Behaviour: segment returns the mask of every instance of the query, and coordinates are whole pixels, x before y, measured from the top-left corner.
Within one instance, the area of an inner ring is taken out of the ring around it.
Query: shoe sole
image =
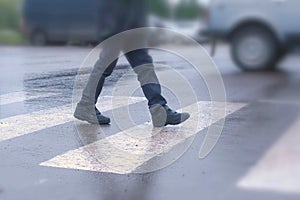
[[[165,127],[167,125],[176,125],[180,124],[184,122],[190,118],[190,115],[187,115],[185,118],[181,119],[181,121],[177,123],[166,123]]]
[[[85,121],[91,124],[95,124],[106,125],[110,123],[110,120],[104,122],[94,121],[87,119],[83,117],[79,116],[75,114],[74,113],[74,117],[79,120],[84,121]]]
[[[156,127],[163,127],[169,125],[176,125],[180,124],[184,122],[190,118],[190,117],[189,113],[185,118],[181,119],[181,121],[176,123],[170,123],[168,122],[164,125],[158,125],[156,124],[157,125],[153,124],[153,126]]]

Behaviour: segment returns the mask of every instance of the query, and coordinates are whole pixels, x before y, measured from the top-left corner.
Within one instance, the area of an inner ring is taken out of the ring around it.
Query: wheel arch
[[[269,23],[260,19],[257,19],[254,18],[250,19],[246,19],[239,22],[234,26],[232,28],[227,35],[227,39],[230,41],[238,31],[244,29],[242,28],[251,27],[259,27],[269,32],[274,38],[277,42],[278,45],[281,45],[280,39],[279,35],[274,27]]]

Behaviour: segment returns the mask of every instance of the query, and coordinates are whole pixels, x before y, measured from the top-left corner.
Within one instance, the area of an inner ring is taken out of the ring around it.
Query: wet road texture
[[[186,62],[173,55],[150,51],[155,61],[170,65],[187,77],[201,102],[200,106],[203,111],[203,127],[197,130],[192,141],[187,137],[174,137],[177,128],[168,127],[165,135],[156,138],[154,143],[143,143],[138,140],[128,141],[113,118],[111,125],[101,127],[74,120],[72,116],[72,99],[74,83],[79,66],[91,49],[83,47],[46,47],[42,48],[1,46],[0,64],[1,68],[0,83],[0,200],[51,200],[55,199],[72,200],[180,200],[184,199],[227,200],[289,200],[300,200],[300,111],[300,55],[291,54],[279,64],[278,70],[271,72],[242,72],[231,62],[227,45],[220,45],[214,60],[220,70],[225,85],[227,100],[230,111],[214,121],[209,120],[210,115],[207,103],[210,99],[204,81],[191,70]],[[114,86],[121,76],[131,70],[123,57],[118,66],[106,83],[99,106],[105,115],[112,116],[112,109],[122,109],[122,105],[112,107],[110,100]],[[217,123],[221,118],[225,119],[222,135],[212,152],[204,159],[199,159],[199,150],[209,127]],[[129,108],[133,121],[148,128],[150,119],[147,109],[147,104],[141,92],[137,91]],[[162,163],[176,155],[176,149],[180,149],[185,142],[190,142],[190,146],[173,163],[153,172],[139,173],[140,169]],[[133,161],[108,145],[113,142],[126,147],[128,151],[137,151],[137,159]],[[180,108],[171,91],[165,89],[164,94],[173,108]],[[118,163],[118,170],[111,169],[103,164],[101,160],[111,165]],[[157,68],[158,73],[167,73],[167,69]],[[151,152],[148,157],[143,154],[145,150]],[[169,147],[165,149],[158,149],[164,145]]]

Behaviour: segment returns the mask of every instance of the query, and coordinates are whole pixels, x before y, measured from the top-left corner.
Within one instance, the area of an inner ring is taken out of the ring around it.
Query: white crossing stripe
[[[252,167],[248,173],[238,181],[237,185],[242,188],[260,190],[266,190],[285,193],[291,193],[300,194],[300,158],[299,160],[300,150],[299,142],[300,140],[300,116],[296,121],[274,145],[268,151],[259,161],[256,165]]]
[[[159,155],[170,152],[175,145],[179,145],[209,126],[230,114],[246,106],[247,104],[241,103],[207,102],[202,101],[182,109],[184,111],[190,112],[191,118],[189,119],[181,125],[173,126],[168,126],[161,129],[153,129],[152,125],[145,123],[120,132],[77,149],[66,152],[40,164],[42,166],[75,169],[102,172],[107,172],[121,174],[126,174],[138,171],[142,165],[148,162],[153,158],[159,157]],[[226,104],[226,111],[224,111],[224,107]],[[88,132],[87,132],[84,134],[93,134]],[[94,129],[90,131],[96,131]]]
[[[73,116],[71,105],[66,105],[68,106],[63,106],[46,110],[43,110],[21,115],[11,117],[2,119],[0,119],[0,142],[6,140],[21,136],[48,128],[66,123],[71,121],[74,119]],[[145,97],[114,97],[112,103],[112,96],[103,96],[100,101],[97,105],[101,110],[103,112],[130,104],[139,103],[137,102],[145,101]]]
[[[48,110],[44,110],[30,113],[29,114],[19,115],[3,119],[0,119],[1,124],[5,124],[5,126],[0,126],[0,142],[6,140],[21,136],[37,131],[51,127],[57,125],[65,123],[72,120],[71,110],[71,106],[63,106],[61,107],[53,108]]]
[[[280,100],[266,99],[262,99],[264,100],[260,100],[260,102],[265,103],[280,104],[284,104],[291,105],[300,106],[300,102],[295,100]]]
[[[18,91],[20,92],[16,92],[5,94],[0,95],[0,106],[2,106],[8,104],[20,102],[28,100],[31,100],[37,98],[46,98],[52,96],[57,94],[55,93],[48,93],[42,94],[44,93],[39,93],[35,94],[35,93],[29,95],[31,96],[27,96],[26,97],[27,93],[23,91]]]

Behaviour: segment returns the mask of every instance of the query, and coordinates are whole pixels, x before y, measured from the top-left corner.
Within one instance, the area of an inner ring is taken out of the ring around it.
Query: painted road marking
[[[56,95],[56,93],[48,93],[44,94],[40,93],[36,94],[37,93],[30,94],[30,96],[26,96],[27,93],[23,91],[19,91],[21,92],[16,92],[0,95],[0,106],[2,106],[8,104],[14,103],[21,102],[28,100],[30,100],[38,98],[45,98]]]
[[[211,114],[224,109],[224,103],[216,102],[202,102],[197,102],[198,110],[194,109],[195,105],[184,108],[183,110],[191,113],[191,118],[181,125],[179,126],[167,126],[157,133],[153,134],[154,130],[150,124],[145,123],[120,132],[77,149],[66,152],[40,164],[42,166],[75,169],[102,172],[107,172],[121,174],[125,174],[138,171],[141,166],[153,158],[170,151],[174,146],[179,144],[194,136],[200,131],[210,126],[221,119],[234,112],[246,106],[248,104],[240,103],[226,103],[226,112],[222,115],[217,115]]]
[[[248,189],[263,190],[267,190],[286,193],[300,193],[300,161],[299,157],[300,153],[300,148],[299,144],[300,138],[300,116],[296,121],[287,131],[270,149],[250,171],[243,177],[241,179],[237,184],[240,187]]]
[[[0,128],[0,142],[6,140],[21,136],[37,131],[51,127],[57,125],[65,123],[72,120],[71,110],[71,106],[62,106],[60,107],[54,108],[47,110],[40,111],[29,113],[30,114],[19,115],[3,119],[0,119],[1,124],[2,123],[7,125]]]
[[[275,100],[269,99],[262,99],[264,100],[260,100],[260,102],[265,103],[280,104],[284,104],[291,105],[300,106],[300,102],[295,100],[277,100],[273,99]]]
[[[66,105],[68,106],[63,106],[46,110],[38,111],[22,115],[15,116],[7,118],[0,119],[0,142],[6,140],[21,136],[38,131],[48,128],[66,123],[71,121],[74,119],[73,116],[71,105]],[[145,97],[114,97],[114,100],[112,104],[112,96],[103,96],[101,101],[97,105],[101,110],[103,112],[114,109],[130,104],[139,103],[137,102],[145,101]]]

